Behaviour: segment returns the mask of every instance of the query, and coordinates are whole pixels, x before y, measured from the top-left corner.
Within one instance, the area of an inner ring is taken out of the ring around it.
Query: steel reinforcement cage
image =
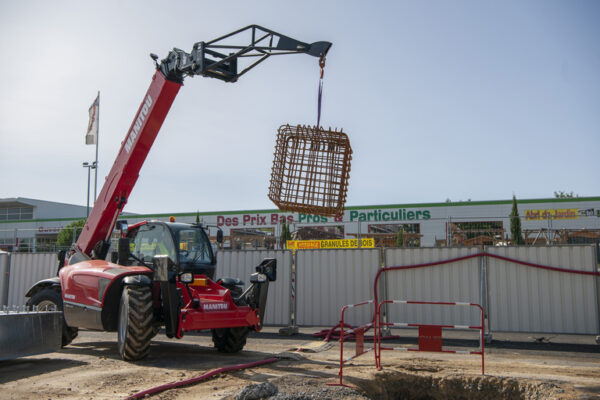
[[[348,137],[344,132],[335,130],[325,130],[321,127],[296,126],[284,125],[279,128],[276,143],[268,197],[272,200],[280,210],[300,212],[306,214],[330,216],[338,216],[343,214],[346,199],[352,153]]]

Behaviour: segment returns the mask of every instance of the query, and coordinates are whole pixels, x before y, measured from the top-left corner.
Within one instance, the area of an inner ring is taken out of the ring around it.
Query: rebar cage
[[[344,205],[346,201],[352,151],[348,137],[344,132],[340,131],[325,130],[321,127],[298,126],[282,125],[278,131],[268,197],[272,200],[280,210],[327,216],[342,216],[344,209]]]

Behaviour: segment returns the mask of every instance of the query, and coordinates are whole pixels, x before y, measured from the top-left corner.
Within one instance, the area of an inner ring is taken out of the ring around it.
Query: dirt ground
[[[280,360],[271,364],[219,375],[200,383],[166,391],[151,397],[159,399],[332,399],[600,399],[600,347],[593,336],[559,336],[548,338],[524,335],[494,335],[494,341],[486,347],[485,376],[481,376],[481,357],[472,355],[395,351],[384,352],[382,356],[382,371],[376,371],[372,351],[347,364],[344,369],[344,382],[353,385],[358,389],[329,386],[325,383],[339,381],[339,342],[331,343],[330,348],[319,352],[289,352],[294,348],[311,346],[315,341],[310,334],[321,328],[303,328],[298,336],[278,336],[276,327],[267,327],[262,333],[250,335],[244,351],[234,355],[218,353],[213,347],[209,333],[189,335],[180,340],[168,339],[161,333],[154,339],[149,357],[143,361],[132,363],[119,359],[116,344],[116,333],[82,331],[73,343],[59,352],[0,362],[0,399],[124,399],[138,392],[157,386],[198,376],[213,369],[280,356]],[[445,347],[469,350],[478,343],[468,338],[455,337],[444,341]],[[405,332],[401,338],[389,344],[395,347],[416,347],[415,332]],[[354,345],[346,343],[349,349],[344,358],[352,356]]]

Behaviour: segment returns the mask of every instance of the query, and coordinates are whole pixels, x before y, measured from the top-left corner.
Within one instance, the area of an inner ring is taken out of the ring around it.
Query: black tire
[[[152,333],[151,338],[154,338],[160,331],[162,327],[163,326],[157,325],[153,325],[152,329]]]
[[[214,345],[220,352],[229,353],[236,353],[242,350],[246,343],[246,340],[249,333],[248,327],[237,327],[233,328],[212,329],[212,338]]]
[[[30,307],[37,306],[39,311],[50,311],[54,310],[63,311],[63,302],[60,287],[46,287],[37,292],[27,301],[26,305]],[[78,328],[67,326],[66,322],[63,315],[62,338],[62,346],[68,346],[78,334]]]
[[[141,360],[149,354],[151,340],[154,335],[152,320],[153,319],[152,296],[150,288],[143,286],[126,286],[123,290],[120,302],[118,325],[118,349],[121,356],[124,360],[129,361]]]

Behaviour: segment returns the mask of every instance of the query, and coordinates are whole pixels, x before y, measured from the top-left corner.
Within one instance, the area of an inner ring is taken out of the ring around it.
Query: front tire
[[[124,360],[129,361],[141,360],[149,354],[151,340],[154,335],[152,323],[153,315],[152,300],[152,296],[150,288],[145,286],[125,286],[122,293],[119,310],[118,329],[118,349],[121,356]]]
[[[63,302],[61,292],[59,287],[46,287],[37,292],[27,301],[26,305],[30,307],[37,306],[38,311],[63,311]],[[63,314],[62,321],[62,340],[61,338],[62,347],[66,346],[71,343],[78,334],[78,328],[67,326],[66,322]]]
[[[242,350],[246,343],[246,340],[250,330],[246,327],[236,327],[234,328],[230,328],[212,329],[212,338],[214,345],[220,352],[229,353],[236,353]]]

